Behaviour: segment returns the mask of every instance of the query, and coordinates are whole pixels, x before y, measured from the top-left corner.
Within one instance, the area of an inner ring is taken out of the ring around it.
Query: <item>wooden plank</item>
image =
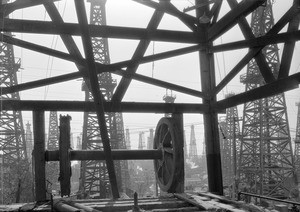
[[[245,210],[237,208],[232,205],[222,203],[217,201],[213,199],[209,201],[204,202],[206,201],[200,200],[202,199],[198,197],[200,196],[192,195],[192,196],[195,200],[201,204],[205,203],[212,206],[213,207],[224,210],[234,212],[244,212]]]
[[[235,207],[243,210],[256,212],[260,212],[265,211],[263,210],[257,206],[249,204],[248,204],[244,202],[239,201],[239,202],[227,199],[225,197],[216,195],[211,193],[198,193],[198,195],[201,195],[203,197],[207,197],[217,199],[221,202],[223,203],[230,204]]]
[[[184,201],[173,200],[169,200],[167,201],[162,201],[138,202],[138,205],[140,209],[147,210],[159,209],[164,208],[162,209],[173,208],[179,208],[190,207],[190,204]],[[121,202],[115,201],[117,202],[107,202],[106,204],[94,202],[95,203],[81,203],[81,204],[86,206],[91,207],[104,212],[109,211],[125,211],[132,210],[134,204],[133,201],[126,203],[127,204]]]
[[[197,209],[190,204],[184,201],[174,198],[174,194],[170,194],[167,196],[156,198],[146,198],[138,199],[138,207],[144,210],[167,211],[181,211],[177,209],[179,209],[192,208],[194,212],[195,210],[193,209]],[[134,204],[134,200],[132,199],[122,199],[114,200],[104,199],[94,200],[90,199],[88,200],[75,200],[74,202],[102,211],[123,211],[132,210]],[[185,211],[190,211],[188,210],[182,210]]]
[[[191,195],[183,194],[174,194],[175,196],[176,197],[193,205],[197,207],[202,210],[214,210],[218,208],[212,206],[212,205],[206,203],[206,201],[204,201],[199,198],[199,200],[195,200]]]

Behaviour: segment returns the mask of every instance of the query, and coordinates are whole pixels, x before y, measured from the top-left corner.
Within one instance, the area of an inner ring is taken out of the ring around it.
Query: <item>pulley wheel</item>
[[[156,149],[161,149],[163,153],[163,156],[161,160],[159,159],[154,161],[154,167],[156,175],[157,182],[159,185],[161,190],[165,192],[172,193],[176,192],[176,188],[180,182],[180,175],[184,169],[183,156],[183,141],[179,141],[180,137],[179,129],[175,121],[171,118],[162,118],[158,123],[156,128],[153,146],[155,150]]]

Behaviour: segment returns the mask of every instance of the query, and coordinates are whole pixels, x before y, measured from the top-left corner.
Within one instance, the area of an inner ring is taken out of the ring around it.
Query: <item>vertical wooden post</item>
[[[70,152],[69,154],[70,148],[70,144],[71,140],[70,135],[70,123],[71,117],[67,115],[68,116],[60,116],[60,124],[59,128],[60,132],[59,143],[59,149],[60,167],[60,171],[59,178],[61,190],[61,196],[70,195],[71,183],[70,178],[71,180],[71,169]]]
[[[178,162],[182,163],[182,167],[184,167],[179,171],[181,172],[176,174],[178,185],[176,189],[176,193],[183,193],[184,191],[184,181],[185,175],[184,168],[185,164],[184,151],[184,133],[183,118],[183,114],[181,113],[175,113],[177,114],[172,114],[172,116],[176,122],[180,136],[180,142],[181,140],[180,147],[182,149],[181,156],[181,160]]]
[[[47,200],[46,199],[46,184],[45,163],[45,124],[44,111],[33,111],[33,124],[34,144],[34,148],[33,152],[34,160],[35,192],[35,200],[38,202]]]
[[[206,151],[207,164],[208,182],[208,188],[210,192],[218,194],[223,196],[223,189],[222,174],[221,163],[220,146],[218,124],[218,118],[217,114],[213,110],[203,114]],[[216,103],[216,96],[213,92],[213,90],[216,86],[215,78],[214,57],[213,53],[209,53],[208,49],[203,49],[199,51],[200,66],[201,84],[203,92],[211,97],[208,99],[204,99],[202,103],[210,105]],[[208,48],[212,43],[207,40],[207,34],[209,27],[210,21],[206,15],[209,14],[209,3],[207,6],[201,7],[196,10],[197,19],[199,20],[198,29],[200,36],[201,42],[206,43]],[[199,4],[208,3],[208,0],[196,0],[196,4],[199,3]]]

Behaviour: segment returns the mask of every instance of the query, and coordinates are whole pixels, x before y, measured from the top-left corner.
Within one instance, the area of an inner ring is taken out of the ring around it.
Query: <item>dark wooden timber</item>
[[[152,149],[154,150],[118,150],[112,149],[111,154],[112,152],[112,159],[115,160],[153,160],[162,159],[163,155],[162,150]],[[69,152],[70,158],[70,160],[74,161],[91,160],[105,160],[105,155],[104,151],[98,150],[70,150],[65,152],[65,155],[68,151]],[[46,161],[60,161],[59,152],[58,150],[54,151],[46,151],[45,154]]]
[[[132,0],[138,3],[143,4],[147,6],[155,9],[162,12],[167,13],[178,18],[179,19],[184,23],[185,23],[187,27],[188,27],[195,32],[196,28],[198,21],[196,18],[187,14],[183,13],[177,9],[177,8],[170,4],[164,0],[159,3],[155,2],[151,0],[144,1],[136,0]],[[165,3],[165,5],[162,4]]]
[[[240,17],[242,17],[246,16],[262,4],[267,1],[265,0],[249,1],[243,0],[245,1],[240,2],[236,7],[231,10],[218,21],[218,22],[208,29],[207,36],[207,37],[209,41],[213,41],[214,40],[220,36],[236,24]],[[208,9],[207,14],[209,14],[209,10]]]
[[[203,114],[204,127],[205,133],[206,154],[207,160],[208,186],[209,191],[217,194],[222,195],[223,191],[222,174],[221,163],[220,144],[218,130],[218,114],[214,111],[210,111]],[[216,84],[215,79],[214,55],[205,50],[199,50],[200,69],[201,83],[202,88],[202,92],[211,94],[211,95],[209,100],[204,99],[202,103],[210,105],[216,103],[216,96],[213,92],[213,87],[214,89]],[[197,29],[204,34],[199,37],[203,38],[202,42],[207,42],[208,49],[211,44],[209,41],[208,34],[211,34],[211,36],[217,36],[222,30],[217,29],[209,32],[208,27],[209,23],[201,23]],[[203,15],[209,13],[209,6],[205,6],[200,8],[196,9],[196,17],[200,20]],[[208,0],[198,0],[194,3],[208,3]],[[219,26],[219,24],[215,24],[214,26],[218,26],[222,28],[223,26]],[[225,22],[226,25],[230,23]]]
[[[242,69],[252,58],[254,56],[260,52],[263,48],[265,46],[261,46],[261,47],[254,48],[250,49],[250,50],[247,54],[230,72],[217,86],[214,91],[214,93],[219,93]],[[278,21],[269,31],[266,35],[267,36],[271,36],[275,35],[282,30],[287,23],[294,18],[297,13],[299,12],[299,8],[294,5],[278,20]]]
[[[93,96],[99,126],[104,150],[105,154],[105,158],[112,194],[113,198],[119,198],[119,194],[114,163],[112,159],[110,142],[107,128],[106,123],[106,118],[104,112],[104,108],[103,101],[104,103],[104,98],[100,90],[95,63],[91,38],[90,32],[88,27],[88,23],[86,11],[84,2],[75,0],[75,6],[79,24],[82,35],[81,37],[86,58],[87,62],[88,76],[91,89],[90,90]]]
[[[191,43],[198,43],[199,41],[197,34],[198,33],[180,31],[162,30],[149,30],[140,28],[124,27],[111,26],[103,25],[88,25],[87,28],[89,29],[91,37],[96,37],[115,38],[124,39],[147,40],[161,41],[168,42]],[[70,23],[58,23],[54,24],[53,22],[45,21],[22,20],[18,19],[10,19],[6,18],[2,19],[0,18],[1,23],[0,25],[0,30],[5,32],[28,33],[48,34],[67,35],[72,35],[77,36],[81,35],[80,28],[78,24]]]
[[[279,79],[287,77],[289,74],[290,69],[294,51],[295,47],[295,40],[293,40],[287,39],[285,44],[284,47],[281,60],[278,77]],[[300,21],[300,14],[298,14],[290,21],[287,32],[291,32],[293,35],[298,30]],[[297,6],[295,7],[300,8],[300,3],[298,0],[294,0],[294,6]]]
[[[34,111],[33,114],[33,126],[34,144],[33,155],[34,159],[35,183],[35,199],[37,202],[41,202],[46,200],[46,183],[45,162],[45,122],[44,111]]]
[[[107,112],[147,113],[203,113],[209,111],[209,106],[204,104],[173,103],[161,103],[139,102],[123,102],[119,103],[105,102],[104,105],[104,111]],[[93,112],[97,111],[93,102],[77,101],[50,101],[28,100],[2,100],[0,110],[13,110],[32,111],[36,110],[55,111]],[[224,111],[220,111],[218,112],[224,113]]]
[[[211,106],[214,108],[214,110],[220,110],[232,107],[246,102],[253,101],[259,99],[268,97],[282,93],[299,87],[300,81],[300,73],[297,73],[286,78],[277,80],[278,81],[273,82],[257,88],[248,91],[240,94],[235,95],[231,97],[221,100]]]
[[[57,1],[59,0],[41,0],[37,1],[33,0],[20,0],[9,3],[3,4],[2,4],[0,8],[0,11],[1,17],[5,17],[16,10],[23,9],[34,6],[40,5],[46,2],[52,1],[52,2]]]
[[[175,177],[177,184],[175,191],[177,193],[183,193],[184,191],[185,172],[184,171],[185,160],[184,159],[184,129],[183,114],[181,113],[173,113],[172,116],[176,123],[176,129],[174,129],[178,131],[178,137],[179,135],[177,147],[180,151],[177,151],[177,153],[174,153],[174,157],[177,157],[178,161],[176,165],[176,166],[181,167],[183,167],[178,169],[177,173],[175,173]]]
[[[259,51],[255,56],[255,60],[264,79],[267,83],[271,82],[275,80],[275,78],[267,62],[265,57],[261,51]],[[246,16],[241,16],[240,18],[239,16],[238,24],[243,34],[246,39],[251,39],[255,38],[255,37],[249,24],[245,17]],[[237,7],[238,3],[236,0],[228,0],[228,2],[232,10]]]
[[[123,98],[132,80],[132,77],[126,77],[128,78],[123,77],[120,82],[116,89],[115,93],[113,94],[112,101],[114,102],[118,102],[122,101]],[[141,40],[138,45],[132,57],[132,60],[136,60],[144,55],[151,41],[152,40]],[[153,15],[147,27],[147,31],[152,31],[156,29],[161,21],[164,13],[156,10]],[[140,64],[136,63],[129,66],[126,71],[128,74],[135,73],[137,70]]]
[[[59,165],[60,165],[59,181],[60,181],[61,196],[69,196],[71,191],[71,164],[69,152],[71,147],[70,145],[71,141],[70,132],[70,123],[71,117],[67,115],[68,116],[60,116],[60,123],[59,130],[60,134],[59,135],[59,149],[58,154],[60,161]]]

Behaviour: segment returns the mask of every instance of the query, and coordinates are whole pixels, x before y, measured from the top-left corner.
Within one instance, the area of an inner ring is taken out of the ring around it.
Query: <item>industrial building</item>
[[[0,115],[0,170],[1,174],[0,211],[215,211],[219,210],[234,211],[299,211],[300,203],[299,185],[300,177],[300,50],[299,46],[300,0],[81,0],[0,0],[0,90],[1,94]]]

